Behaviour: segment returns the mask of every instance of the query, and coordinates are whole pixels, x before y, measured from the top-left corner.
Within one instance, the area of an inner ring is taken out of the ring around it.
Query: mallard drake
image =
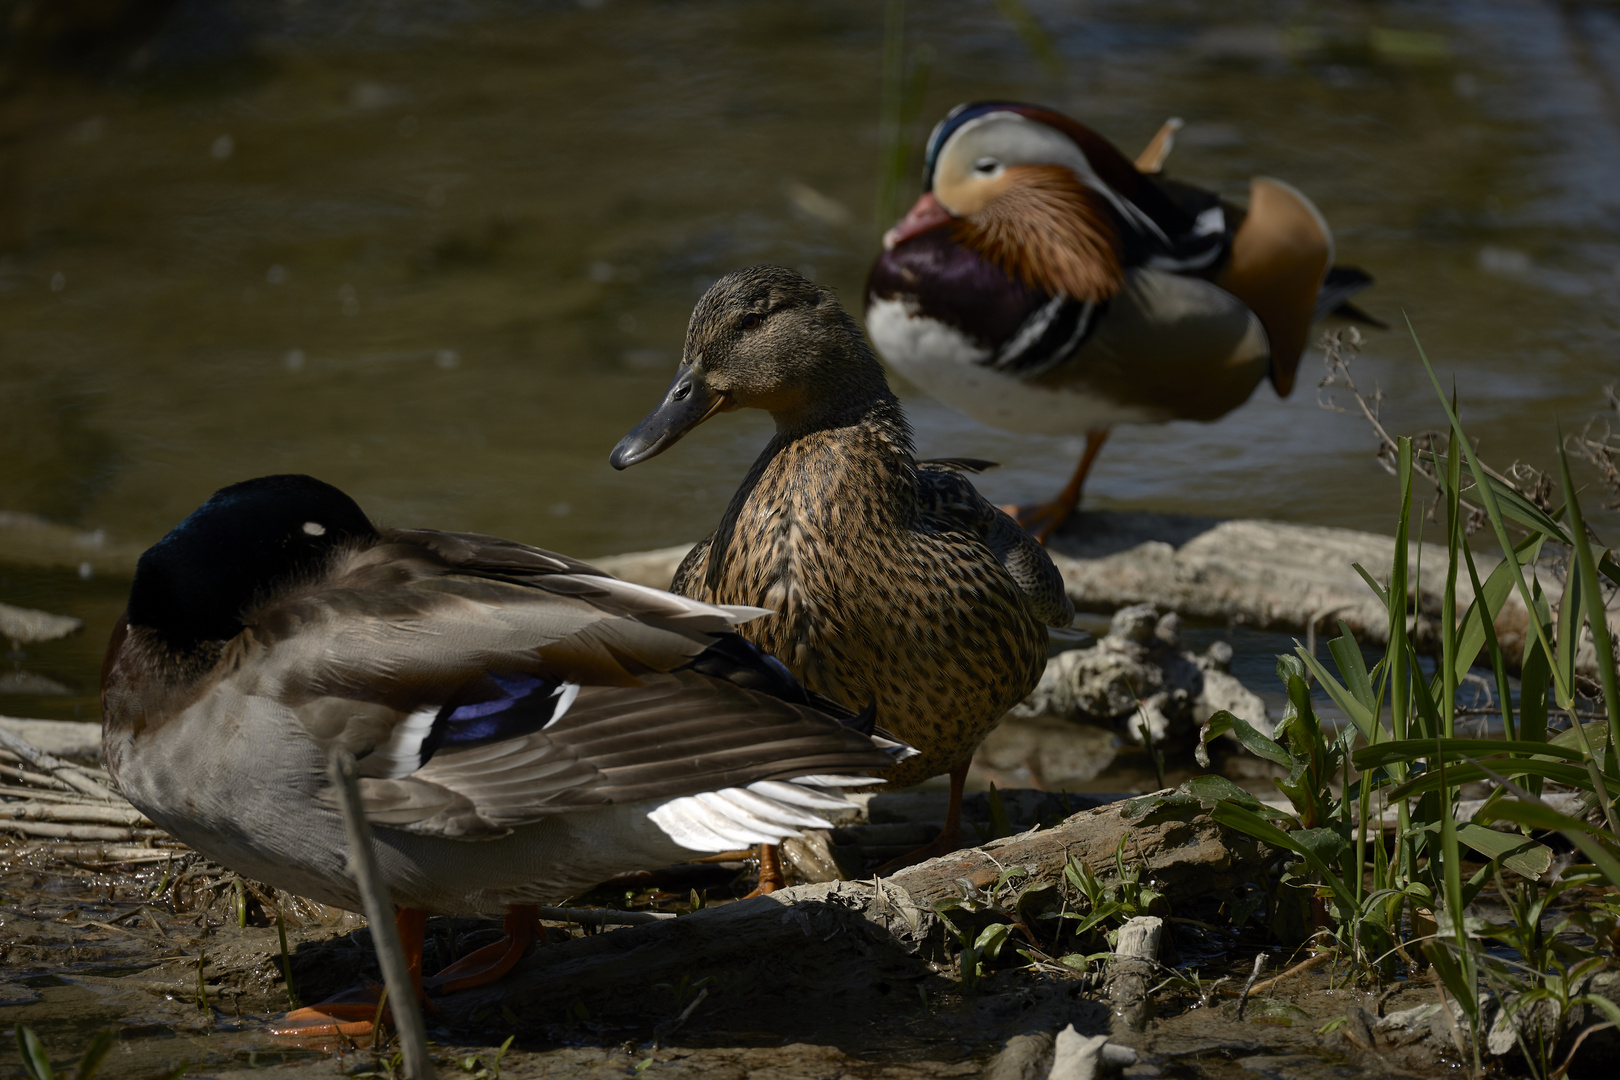
[[[970,460],[916,461],[909,426],[870,346],[832,293],[779,266],[756,266],[725,275],[708,290],[691,316],[682,361],[662,403],[615,447],[609,461],[618,470],[648,460],[716,413],[752,407],[771,412],[777,431],[744,478],[714,533],[694,547],[679,567],[671,589],[697,600],[762,607],[774,612],[739,628],[739,632],[784,662],[807,687],[855,709],[875,705],[877,722],[920,752],[881,774],[893,785],[907,785],[949,771],[952,796],[944,832],[920,857],[956,849],[961,797],[969,759],[987,732],[1036,685],[1047,657],[1047,626],[1067,626],[1074,613],[1049,556],[1014,521],[983,498],[963,473],[990,464]]]
[[[886,235],[866,285],[867,327],[882,357],[927,392],[986,423],[1008,430],[1087,436],[1086,450],[1070,482],[1057,499],[1019,515],[1044,541],[1076,507],[1086,474],[1113,424],[1218,419],[1245,401],[1267,376],[1281,396],[1289,394],[1312,320],[1335,310],[1365,319],[1345,299],[1372,280],[1359,270],[1333,267],[1333,241],[1326,221],[1307,197],[1280,180],[1255,178],[1246,210],[1224,202],[1217,195],[1158,175],[1180,121],[1168,123],[1135,164],[1096,132],[1051,109],[1012,102],[961,104],[934,128],[926,148],[923,196]]]
[[[107,766],[126,797],[156,823],[213,860],[281,889],[355,911],[362,907],[325,764],[333,747],[352,751],[382,873],[400,910],[407,952],[420,972],[424,913],[507,911],[508,938],[441,973],[431,986],[452,990],[496,978],[520,958],[538,903],[561,900],[615,875],[785,837],[850,804],[837,791],[911,753],[871,730],[871,715],[830,714],[779,664],[733,631],[760,611],[709,604],[621,581],[566,556],[487,536],[375,526],[347,494],[308,476],[271,476],[225,487],[140,558],[126,613],[110,640],[103,678],[103,742]],[[331,1002],[288,1018],[283,1032],[326,1034],[369,1030],[374,1000]]]

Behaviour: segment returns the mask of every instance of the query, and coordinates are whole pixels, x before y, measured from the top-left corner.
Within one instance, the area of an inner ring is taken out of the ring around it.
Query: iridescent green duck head
[[[748,407],[770,411],[782,434],[832,425],[890,394],[884,373],[863,335],[832,292],[783,267],[760,265],[735,271],[719,279],[698,302],[689,324],[681,364],[661,403],[614,448],[609,461],[618,470],[656,456],[714,414]]]

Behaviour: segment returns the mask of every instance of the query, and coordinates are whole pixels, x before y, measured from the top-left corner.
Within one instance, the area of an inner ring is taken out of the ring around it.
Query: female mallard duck
[[[923,196],[888,234],[867,284],[867,325],[877,349],[896,369],[942,400],[988,424],[1010,430],[1087,435],[1087,447],[1073,478],[1058,498],[1021,516],[1045,540],[1072,512],[1093,459],[1113,424],[1217,419],[1244,402],[1267,375],[1281,396],[1289,394],[1312,320],[1334,310],[1365,319],[1343,301],[1371,280],[1360,271],[1332,267],[1333,243],[1327,224],[1308,198],[1279,180],[1255,178],[1247,211],[1225,203],[1217,195],[1156,176],[1180,121],[1168,124],[1135,164],[1094,131],[1054,111],[1033,105],[993,102],[957,106],[934,130],[927,145]]]
[[[954,850],[958,837],[960,798],[969,760],[985,734],[1036,685],[1047,655],[1046,625],[1067,626],[1074,612],[1047,554],[1006,515],[982,498],[959,470],[984,463],[915,461],[910,429],[864,336],[830,292],[785,269],[758,265],[723,276],[700,300],[691,318],[680,368],[662,403],[615,447],[610,461],[618,469],[649,459],[717,412],[757,407],[771,412],[777,430],[733,497],[716,531],[693,549],[676,572],[673,590],[711,603],[748,604],[773,611],[738,631],[783,661],[808,688],[856,709],[875,703],[877,722],[920,752],[882,773],[891,784],[910,784],[949,771],[952,797],[944,833],[918,857]]]
[[[220,863],[281,889],[354,910],[361,905],[325,764],[334,747],[354,753],[381,871],[401,910],[402,937],[419,973],[424,912],[508,911],[509,940],[462,960],[429,984],[452,990],[499,977],[521,956],[539,902],[559,900],[620,873],[783,838],[842,806],[836,774],[877,772],[910,751],[871,732],[870,717],[829,716],[782,666],[731,631],[759,611],[706,604],[624,582],[565,556],[481,535],[376,528],[344,492],[306,476],[271,476],[223,488],[140,559],[127,610],[110,642],[103,678],[103,742],[108,768],[129,800],[173,835]],[[287,1034],[368,1031],[375,1000],[328,1003],[288,1018]]]

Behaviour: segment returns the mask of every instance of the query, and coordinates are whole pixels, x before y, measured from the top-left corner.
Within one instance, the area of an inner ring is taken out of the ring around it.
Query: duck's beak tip
[[[661,403],[617,443],[609,457],[609,463],[617,470],[622,470],[658,455],[705,421],[725,404],[725,395],[707,389],[697,371],[690,367],[683,367],[677,374]]]
[[[923,193],[903,218],[883,235],[883,246],[885,251],[892,251],[894,247],[915,236],[949,222],[953,216],[938,200],[930,190]]]

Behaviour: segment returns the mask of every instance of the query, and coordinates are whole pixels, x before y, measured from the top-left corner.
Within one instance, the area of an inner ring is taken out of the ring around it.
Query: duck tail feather
[[[1345,266],[1331,266],[1319,289],[1313,319],[1321,319],[1333,314],[1385,328],[1386,324],[1362,312],[1348,302],[1349,298],[1374,284],[1374,277],[1358,268]]]

